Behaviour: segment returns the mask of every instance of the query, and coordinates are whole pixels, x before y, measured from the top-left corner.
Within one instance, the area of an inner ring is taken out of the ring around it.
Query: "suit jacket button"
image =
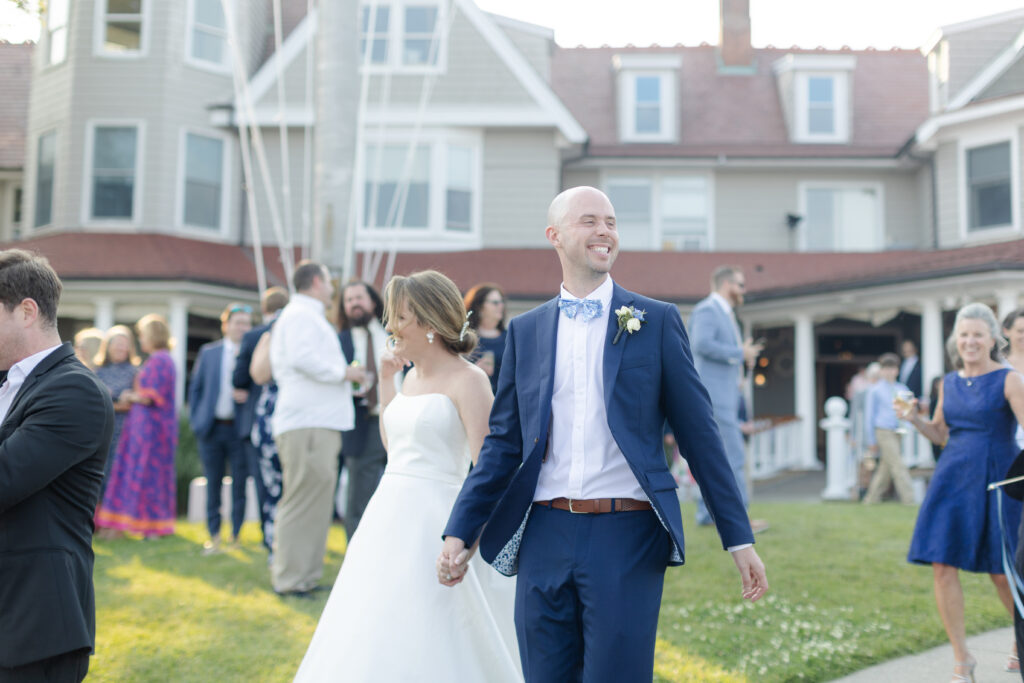
[[[537,438],[535,438],[534,441],[535,444],[538,443],[539,439]]]

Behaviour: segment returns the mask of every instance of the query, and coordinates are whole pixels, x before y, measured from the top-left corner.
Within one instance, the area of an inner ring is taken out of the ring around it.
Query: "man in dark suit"
[[[272,463],[261,458],[261,450],[253,442],[252,433],[256,409],[263,388],[254,382],[249,370],[253,353],[259,340],[271,327],[278,313],[289,301],[288,291],[281,287],[269,287],[261,297],[262,324],[245,333],[241,342],[232,378],[233,388],[246,392],[246,402],[237,405],[235,420],[238,437],[242,441],[249,472],[253,477],[256,488],[259,507],[263,543],[268,552],[272,552],[272,513],[280,494],[280,463],[276,467],[276,472],[267,472]],[[267,478],[273,478],[273,496],[268,489]]]
[[[349,473],[344,520],[349,539],[355,532],[364,511],[380,480],[386,465],[386,452],[381,439],[378,421],[380,412],[376,382],[376,372],[387,335],[382,325],[383,301],[379,293],[367,282],[354,281],[346,284],[342,292],[339,312],[340,342],[347,361],[367,369],[369,387],[361,388],[353,397],[355,412],[355,426],[352,431],[343,433],[342,457]]]
[[[204,545],[203,554],[217,553],[220,549],[221,505],[221,483],[229,462],[232,478],[232,545],[237,544],[245,513],[248,468],[242,442],[238,437],[235,418],[237,405],[246,402],[247,393],[233,387],[232,378],[243,335],[252,328],[252,307],[234,302],[228,305],[221,314],[223,339],[201,346],[193,371],[189,392],[189,416],[192,429],[196,436],[199,453],[207,483],[206,500],[207,521],[210,538]]]
[[[757,601],[767,589],[766,571],[755,550],[746,512],[713,418],[711,402],[695,370],[678,308],[628,291],[613,282],[608,274],[619,250],[614,209],[606,195],[593,187],[576,187],[559,194],[549,208],[546,234],[562,265],[561,295],[511,321],[487,435],[476,464],[461,490],[444,531],[445,542],[437,563],[438,579],[445,585],[455,585],[465,576],[468,558],[477,540],[482,557],[504,575],[517,574],[515,622],[526,681],[651,681],[659,609],[666,566],[683,564],[684,545],[677,485],[662,454],[662,428],[667,420],[689,461],[722,539],[740,572],[744,598]]]
[[[45,258],[20,250],[0,251],[0,371],[7,376],[0,388],[0,682],[81,681],[86,675],[95,637],[92,536],[93,520],[114,422],[110,394],[74,356],[72,345],[60,343],[56,313],[62,285]]]
[[[922,381],[921,368],[916,345],[911,339],[905,339],[901,346],[901,352],[902,360],[898,377],[898,381],[903,384],[919,399],[922,397]]]

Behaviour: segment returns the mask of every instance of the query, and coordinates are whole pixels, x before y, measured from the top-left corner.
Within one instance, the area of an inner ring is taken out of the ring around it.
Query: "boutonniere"
[[[614,311],[618,321],[618,330],[611,344],[616,344],[624,330],[631,334],[640,330],[642,325],[646,323],[645,316],[646,311],[642,310],[638,311],[632,306],[623,306]]]

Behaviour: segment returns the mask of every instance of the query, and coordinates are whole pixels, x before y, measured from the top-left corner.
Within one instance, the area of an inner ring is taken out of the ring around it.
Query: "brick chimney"
[[[749,6],[751,0],[720,0],[720,32],[718,52],[720,66],[727,68],[750,68],[753,64],[753,52],[750,39],[751,33],[751,24]]]

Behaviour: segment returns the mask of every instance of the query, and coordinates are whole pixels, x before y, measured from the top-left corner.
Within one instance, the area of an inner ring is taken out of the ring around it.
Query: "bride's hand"
[[[461,582],[468,568],[468,562],[472,551],[467,549],[463,541],[452,536],[448,536],[445,540],[444,545],[436,563],[436,567],[439,581],[442,585],[451,587]]]
[[[379,367],[378,369],[381,380],[388,380],[392,378],[405,367],[412,365],[409,361],[388,351],[384,351],[381,356]]]

